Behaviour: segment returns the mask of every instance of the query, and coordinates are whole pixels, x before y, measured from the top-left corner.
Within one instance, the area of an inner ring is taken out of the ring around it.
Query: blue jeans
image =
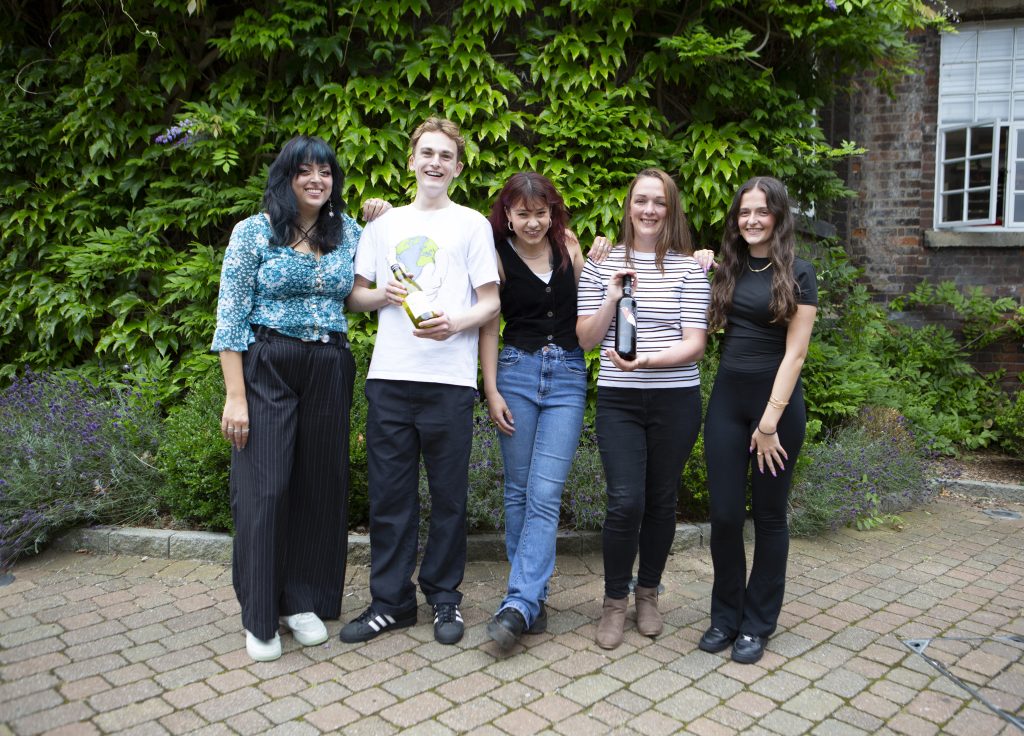
[[[500,434],[504,466],[506,542],[507,555],[511,565],[507,594],[498,610],[512,606],[521,613],[529,626],[538,616],[541,601],[546,598],[548,581],[553,571],[562,492],[578,445],[586,403],[587,375],[582,350],[569,351],[551,344],[531,354],[507,345],[498,356],[497,387],[512,413],[516,429],[512,437]]]

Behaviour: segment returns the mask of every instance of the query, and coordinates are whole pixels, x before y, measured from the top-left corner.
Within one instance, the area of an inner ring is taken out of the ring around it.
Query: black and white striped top
[[[708,279],[699,264],[691,257],[672,252],[665,254],[663,274],[657,267],[654,253],[633,252],[632,259],[638,282],[634,290],[637,307],[638,334],[637,353],[652,353],[660,351],[683,339],[683,328],[707,329],[707,311],[710,293]],[[598,386],[653,389],[699,386],[699,372],[695,363],[663,368],[641,369],[630,372],[620,371],[604,354],[605,349],[614,347],[615,322],[614,318],[601,344],[601,361]],[[610,275],[626,266],[624,249],[620,246],[613,249],[603,263],[597,264],[588,259],[582,273],[578,289],[578,316],[585,316],[597,312],[604,300]]]

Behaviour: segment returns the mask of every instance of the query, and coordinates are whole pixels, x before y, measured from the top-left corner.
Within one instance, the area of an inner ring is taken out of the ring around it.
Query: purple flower
[[[835,11],[837,10],[837,5],[835,1],[836,0],[826,0],[826,5],[830,10]]]

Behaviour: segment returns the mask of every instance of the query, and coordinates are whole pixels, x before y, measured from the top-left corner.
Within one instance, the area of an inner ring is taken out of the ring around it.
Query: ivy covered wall
[[[328,0],[261,0],[251,3],[180,0],[3,0],[6,21],[0,28],[0,373],[7,377],[26,363],[38,367],[122,365],[166,379],[169,391],[214,359],[208,353],[220,260],[232,223],[257,209],[267,165],[284,141],[297,132],[320,134],[336,148],[346,174],[344,192],[351,212],[367,196],[407,199],[413,179],[406,169],[408,131],[429,114],[441,114],[461,124],[472,143],[454,197],[483,211],[509,174],[530,168],[547,174],[560,186],[585,245],[597,233],[615,234],[628,180],[644,165],[658,165],[676,176],[700,243],[716,245],[724,212],[736,186],[754,172],[780,176],[805,206],[823,206],[846,192],[833,170],[834,159],[855,153],[855,143],[828,146],[814,113],[837,94],[837,82],[865,69],[883,90],[907,69],[915,53],[905,33],[944,22],[921,0],[566,0],[532,3],[521,0]],[[352,327],[355,341],[369,340],[373,323],[361,316]]]

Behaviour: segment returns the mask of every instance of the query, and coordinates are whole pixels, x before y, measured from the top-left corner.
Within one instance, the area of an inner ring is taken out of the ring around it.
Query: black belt
[[[251,326],[257,338],[265,338],[269,337],[306,344],[338,344],[348,348],[347,333],[338,331],[331,331],[323,333],[320,337],[316,339],[298,338],[287,335],[267,326],[255,324]]]

